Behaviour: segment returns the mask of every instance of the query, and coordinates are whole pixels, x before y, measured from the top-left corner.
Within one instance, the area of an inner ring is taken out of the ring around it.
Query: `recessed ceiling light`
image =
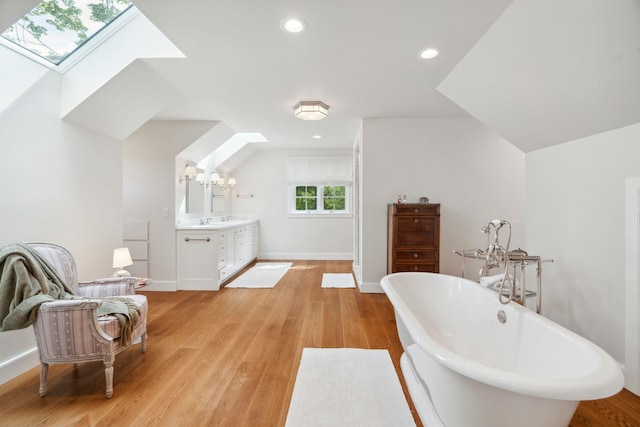
[[[423,59],[430,59],[434,58],[439,55],[439,53],[438,49],[432,48],[427,48],[419,53],[419,57]]]
[[[285,32],[292,33],[300,33],[306,29],[306,22],[299,18],[290,18],[282,21],[281,23],[281,27]]]
[[[315,135],[313,135],[312,138],[317,140],[322,138],[322,136],[317,134]]]

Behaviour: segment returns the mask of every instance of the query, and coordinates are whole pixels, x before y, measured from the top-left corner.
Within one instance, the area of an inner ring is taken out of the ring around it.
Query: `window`
[[[301,185],[292,187],[292,199],[295,199],[290,213],[294,215],[308,216],[321,215],[350,214],[350,206],[349,199],[350,187],[346,185]]]
[[[317,186],[296,186],[296,196],[295,211],[304,211],[317,210]]]
[[[287,176],[289,188],[288,207],[289,216],[351,216],[352,157],[348,156],[317,156],[315,157],[288,157],[287,162],[288,171]]]
[[[11,43],[4,43],[19,49],[21,48],[34,55],[45,60],[51,64],[58,66],[73,53],[132,6],[130,0],[44,0],[23,17],[2,33],[1,37]]]
[[[346,208],[346,193],[345,186],[324,186],[323,188],[324,192],[323,197],[323,206],[324,210],[335,211],[344,211]]]

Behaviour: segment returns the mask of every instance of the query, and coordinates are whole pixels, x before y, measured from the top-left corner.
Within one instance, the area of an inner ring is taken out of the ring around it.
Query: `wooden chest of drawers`
[[[432,272],[439,272],[439,246],[440,204],[388,204],[388,258],[387,273],[411,271]]]

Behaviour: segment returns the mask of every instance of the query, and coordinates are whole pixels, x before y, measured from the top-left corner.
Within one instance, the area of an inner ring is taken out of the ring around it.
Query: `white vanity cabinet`
[[[228,245],[227,236],[228,233],[224,230],[219,232],[219,236],[218,261],[218,269],[220,270],[226,267],[227,263],[228,256],[228,252],[227,245]]]
[[[249,264],[258,257],[258,223],[255,222],[240,226],[226,229],[226,261],[224,266],[220,270],[220,282],[223,283]]]
[[[257,259],[258,255],[258,247],[259,239],[258,241],[259,236],[258,229],[258,225],[259,224],[255,223],[249,226],[250,232],[250,240],[251,244],[250,251],[250,258],[253,259]]]
[[[258,257],[258,221],[244,221],[240,224],[233,220],[233,223],[225,222],[209,226],[178,229],[177,234],[177,285],[179,290],[219,290],[221,284],[229,279]]]
[[[246,262],[247,259],[249,259],[249,253],[247,253],[247,236],[247,227],[240,227],[234,231],[235,255],[235,262],[237,265],[241,265]]]
[[[179,290],[219,290],[220,283],[218,274],[219,258],[219,232],[215,230],[178,230],[177,235],[177,286]]]

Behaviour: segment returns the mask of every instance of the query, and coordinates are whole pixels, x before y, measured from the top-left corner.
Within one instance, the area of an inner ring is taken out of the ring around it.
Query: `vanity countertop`
[[[234,220],[216,221],[206,224],[179,225],[175,226],[177,230],[222,230],[255,223],[258,221],[255,219],[232,219]]]

